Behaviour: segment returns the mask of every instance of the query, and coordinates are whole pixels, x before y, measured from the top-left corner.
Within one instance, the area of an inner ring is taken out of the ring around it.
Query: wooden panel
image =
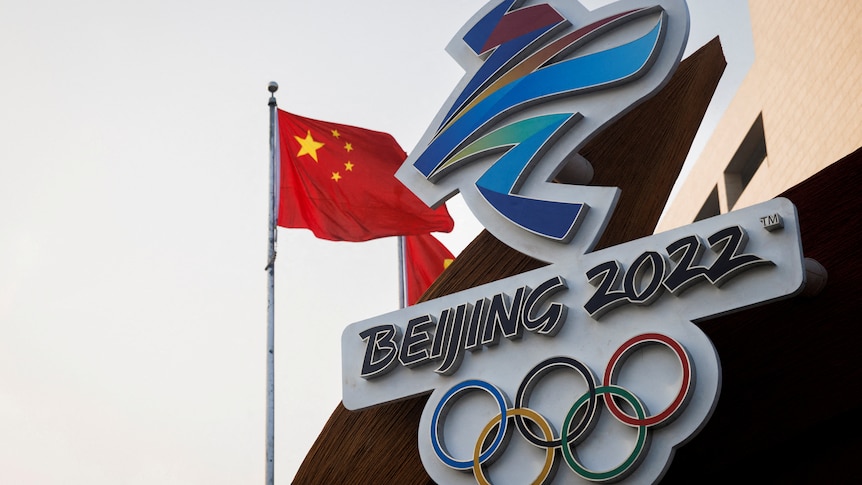
[[[696,132],[726,64],[717,38],[682,62],[669,84],[660,92],[596,136],[581,152],[595,167],[594,185],[618,186],[623,190],[616,214],[600,242],[600,247],[614,245],[651,234],[684,161]],[[342,405],[338,406],[305,459],[293,481],[297,484],[423,484],[431,482],[420,462],[417,444],[418,423],[426,398],[420,397],[356,412],[347,411]],[[545,264],[514,251],[484,230],[460,255],[423,297],[423,301],[524,272]]]
[[[862,227],[858,214],[862,214],[862,148],[783,194],[798,207],[805,256],[819,261],[828,271],[827,289],[815,297],[800,297],[712,320],[700,324],[715,345],[722,363],[723,385],[717,410],[705,429],[693,441],[680,449],[663,483],[700,483],[704,479],[711,483],[859,483],[858,457],[862,454],[862,425],[859,418],[862,407],[862,362],[858,345],[862,339]]]

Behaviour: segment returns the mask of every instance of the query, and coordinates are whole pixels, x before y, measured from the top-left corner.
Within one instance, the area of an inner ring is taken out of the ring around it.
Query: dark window
[[[695,222],[704,219],[715,216],[720,214],[720,210],[717,187],[714,187],[707,199],[695,218]]]
[[[767,155],[763,122],[761,113],[757,118],[725,170],[724,175],[728,209],[732,209],[760,167],[766,159]]]

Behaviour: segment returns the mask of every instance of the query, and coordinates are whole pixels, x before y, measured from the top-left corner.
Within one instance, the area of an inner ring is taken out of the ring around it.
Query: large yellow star
[[[302,146],[296,156],[299,157],[306,154],[311,156],[315,162],[318,162],[317,150],[323,147],[325,144],[314,140],[309,129],[306,138],[300,138],[299,136],[295,136],[296,141]]]

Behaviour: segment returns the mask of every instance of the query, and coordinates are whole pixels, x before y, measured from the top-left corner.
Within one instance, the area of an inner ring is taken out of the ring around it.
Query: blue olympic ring
[[[493,396],[499,408],[502,418],[495,438],[489,448],[480,455],[479,462],[484,463],[497,452],[506,435],[508,418],[507,412],[508,406],[504,394],[492,384],[479,380],[467,380],[453,387],[443,396],[435,409],[431,424],[431,441],[436,454],[443,463],[456,470],[469,470],[473,468],[473,462],[472,458],[465,460],[458,460],[452,457],[440,441],[442,421],[451,406],[467,392],[475,390],[484,390]]]

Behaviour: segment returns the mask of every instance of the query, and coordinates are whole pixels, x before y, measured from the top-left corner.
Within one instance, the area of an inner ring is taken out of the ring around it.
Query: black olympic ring
[[[553,357],[542,362],[531,369],[519,386],[514,405],[515,409],[527,408],[530,395],[540,379],[555,370],[562,368],[572,369],[582,376],[588,385],[587,393],[589,397],[586,411],[581,420],[570,432],[566,437],[566,442],[570,444],[577,444],[594,421],[595,415],[598,409],[596,394],[596,380],[591,370],[584,364],[574,359],[567,357]],[[562,437],[554,440],[544,440],[536,435],[530,427],[526,424],[522,415],[515,415],[515,424],[522,435],[531,443],[540,447],[558,447],[562,445]]]

